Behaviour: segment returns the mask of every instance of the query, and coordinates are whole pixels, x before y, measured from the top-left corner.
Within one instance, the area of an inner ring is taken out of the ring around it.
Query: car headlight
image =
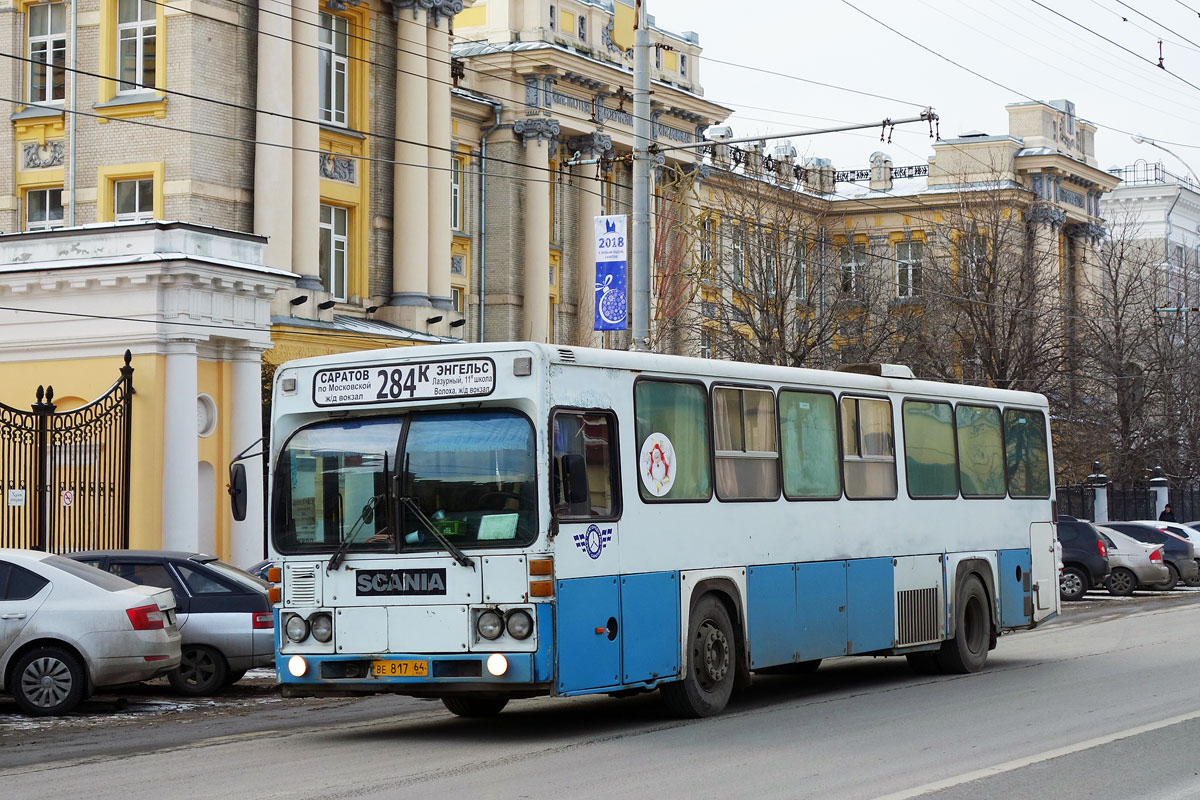
[[[533,628],[533,622],[532,618],[528,612],[520,609],[508,611],[506,622],[506,628],[509,635],[518,640],[522,640],[526,639],[531,635]]]
[[[332,640],[333,630],[332,617],[327,613],[319,613],[312,616],[309,621],[309,626],[312,636],[318,641],[322,643],[327,643]]]
[[[285,625],[285,632],[289,640],[296,643],[304,641],[309,636],[309,624],[306,619],[298,615],[292,615],[287,621]]]
[[[499,637],[504,629],[504,621],[500,614],[493,610],[488,610],[481,613],[477,621],[477,629],[480,636],[489,640],[493,640]]]

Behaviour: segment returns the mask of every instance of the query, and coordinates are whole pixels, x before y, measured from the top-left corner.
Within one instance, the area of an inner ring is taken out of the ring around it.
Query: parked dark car
[[[274,661],[274,620],[265,582],[212,556],[185,552],[140,550],[109,550],[72,553],[69,557],[105,570],[137,584],[173,589],[178,606],[178,626],[182,636],[182,658],[179,668],[166,674],[175,691],[188,695],[210,695],[236,682],[251,668],[270,666]]]
[[[1079,600],[1090,589],[1102,587],[1109,574],[1109,565],[1106,545],[1100,534],[1089,522],[1060,514],[1057,525],[1057,535],[1063,549],[1062,556],[1063,568],[1060,578],[1060,595],[1063,600]]]
[[[1169,575],[1168,580],[1152,588],[1166,591],[1173,590],[1181,580],[1193,580],[1200,572],[1200,568],[1195,559],[1195,550],[1191,541],[1171,533],[1162,527],[1170,523],[1146,522],[1107,522],[1105,525],[1142,541],[1165,545],[1163,556],[1168,568]]]

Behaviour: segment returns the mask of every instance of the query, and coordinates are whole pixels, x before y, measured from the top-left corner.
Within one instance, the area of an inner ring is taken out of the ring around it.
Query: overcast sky
[[[666,30],[696,30],[703,50],[700,78],[706,98],[736,110],[730,121],[737,136],[913,116],[926,104],[938,112],[943,139],[975,129],[992,135],[1007,133],[1006,104],[1030,100],[1072,99],[1078,116],[1097,124],[1096,155],[1100,168],[1161,159],[1174,172],[1186,174],[1186,167],[1170,155],[1145,144],[1134,144],[1126,130],[1159,140],[1200,170],[1200,0],[891,0],[847,0],[855,6],[912,39],[963,66],[955,66],[854,10],[845,0],[740,0],[646,0],[648,10]],[[871,153],[882,148],[897,166],[923,163],[931,152],[928,128],[913,124],[898,128],[891,144],[881,143],[877,132],[825,134],[792,141],[802,155],[830,157],[838,169],[865,168]],[[1163,39],[1164,70],[1158,67],[1159,38]],[[826,88],[794,78],[833,84],[841,89]],[[888,100],[847,91],[868,92]]]

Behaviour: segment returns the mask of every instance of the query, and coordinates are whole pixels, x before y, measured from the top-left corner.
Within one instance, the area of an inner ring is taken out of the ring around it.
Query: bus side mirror
[[[563,480],[565,488],[565,500],[567,505],[572,506],[590,501],[586,464],[584,457],[580,454],[567,453],[563,455],[562,460]]]
[[[228,492],[230,496],[231,511],[234,519],[239,522],[245,520],[247,512],[246,473],[244,464],[239,462],[230,465]]]

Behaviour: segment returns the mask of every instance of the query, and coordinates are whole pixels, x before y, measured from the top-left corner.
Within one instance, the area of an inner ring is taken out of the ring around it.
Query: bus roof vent
[[[909,366],[897,364],[871,363],[862,363],[858,364],[847,364],[839,367],[837,371],[869,375],[888,378],[905,379],[915,379],[914,374]]]
[[[576,362],[576,356],[573,350],[561,348],[558,351],[559,356],[562,361],[572,363]]]

